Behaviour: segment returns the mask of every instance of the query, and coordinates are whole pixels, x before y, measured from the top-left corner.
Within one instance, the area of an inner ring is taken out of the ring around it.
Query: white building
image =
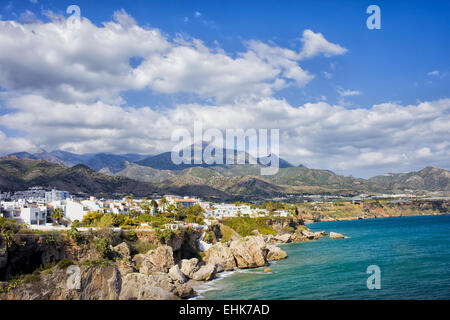
[[[64,213],[66,218],[71,220],[72,222],[76,220],[82,221],[83,217],[86,215],[89,210],[89,208],[88,208],[82,204],[82,203],[71,200],[66,200],[64,205],[63,206]]]
[[[97,200],[91,198],[90,200],[85,200],[81,201],[81,203],[84,207],[88,208],[89,211],[102,211],[102,204],[97,202]]]
[[[46,209],[45,211],[40,208],[36,206],[32,206],[28,207],[24,207],[21,209],[20,218],[21,222],[31,225],[42,225],[46,223]]]
[[[69,198],[70,194],[66,191],[62,191],[54,189],[48,192],[45,192],[45,202],[48,203],[55,201],[60,201]]]
[[[184,197],[180,197],[168,195],[165,197],[168,202],[168,204],[172,204],[176,206],[178,205],[182,205],[184,208],[188,208],[195,205],[195,204],[199,202],[199,200],[194,198]],[[159,199],[158,203],[160,206],[160,201]]]

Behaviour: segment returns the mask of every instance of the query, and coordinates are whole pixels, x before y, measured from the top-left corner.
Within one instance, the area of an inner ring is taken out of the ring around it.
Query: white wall
[[[69,219],[73,222],[75,220],[83,221],[82,220],[87,211],[84,210],[84,206],[80,203],[68,200],[65,206],[64,211],[65,213],[65,217]]]

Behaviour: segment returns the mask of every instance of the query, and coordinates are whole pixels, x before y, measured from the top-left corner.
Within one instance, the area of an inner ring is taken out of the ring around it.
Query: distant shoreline
[[[311,225],[317,223],[329,222],[344,221],[365,220],[374,220],[381,219],[396,218],[417,217],[435,216],[439,216],[450,215],[450,212],[446,212],[448,213],[432,214],[412,215],[391,216],[374,217],[368,218],[355,217],[343,218],[335,219],[331,220],[313,221],[309,220],[304,222],[305,225]]]

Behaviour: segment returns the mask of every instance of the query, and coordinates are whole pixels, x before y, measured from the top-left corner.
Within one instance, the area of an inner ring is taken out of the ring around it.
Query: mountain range
[[[213,165],[199,164],[174,164],[171,160],[171,153],[167,152],[156,155],[125,154],[119,155],[102,153],[81,155],[59,150],[48,152],[40,150],[33,154],[25,152],[16,153],[0,159],[0,191],[11,190],[36,185],[59,188],[75,193],[111,195],[115,193],[131,193],[137,196],[148,195],[155,192],[161,194],[170,193],[222,200],[239,199],[254,200],[269,199],[288,195],[321,194],[354,195],[362,193],[399,193],[410,192],[443,195],[450,195],[450,171],[429,166],[417,172],[388,174],[367,179],[363,179],[339,175],[327,170],[308,168],[302,165],[295,166],[280,158],[280,169],[276,175],[261,176],[260,172],[264,162],[263,159],[252,159],[248,152],[232,151],[234,164]],[[198,147],[204,150],[203,146],[192,146],[192,150]],[[222,150],[226,161],[227,150]],[[245,159],[242,165],[237,159]]]
[[[79,154],[58,150],[48,152],[40,148],[36,153],[22,152],[9,154],[9,156],[14,156],[20,159],[28,159],[43,160],[55,163],[60,163],[70,167],[80,164],[82,164],[94,170],[109,174],[113,174],[126,168],[128,162],[137,162],[152,156],[148,155],[132,154],[123,154],[119,155],[106,153],[101,153]]]

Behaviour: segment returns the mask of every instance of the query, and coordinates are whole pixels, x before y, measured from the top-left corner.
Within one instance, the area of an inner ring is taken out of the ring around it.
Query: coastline
[[[268,236],[263,237],[265,246],[270,247],[275,247],[282,252],[282,256],[275,257],[274,259],[266,259],[267,264],[254,266],[246,268],[242,268],[236,267],[231,270],[226,270],[218,271],[213,279],[206,281],[198,281],[190,279],[187,283],[189,285],[193,288],[196,293],[192,296],[188,298],[194,300],[202,297],[202,293],[215,289],[216,285],[219,281],[236,273],[243,272],[248,272],[248,270],[252,270],[260,268],[264,268],[263,274],[272,274],[271,265],[276,264],[278,260],[289,259],[288,255],[280,248],[283,244],[304,242],[317,240],[329,235],[323,231],[312,232],[308,229],[304,230],[301,230],[302,238],[296,237],[295,233],[290,233],[278,234],[274,237]],[[282,239],[285,241],[280,241],[276,239]],[[243,238],[253,238],[253,236]],[[340,236],[345,237],[339,234],[337,234]]]
[[[201,281],[189,280],[188,284],[192,286],[192,287],[197,293],[187,299],[190,300],[195,300],[200,299],[204,296],[202,294],[209,291],[217,289],[218,283],[222,280],[237,273],[260,268],[265,268],[263,267],[256,267],[254,268],[242,269],[236,268],[231,271],[225,271],[217,273],[217,277],[209,281]],[[376,220],[394,218],[406,218],[417,217],[440,216],[445,216],[450,215],[450,213],[441,213],[439,214],[408,215],[396,216],[379,217],[369,218],[365,218],[361,219],[357,217],[356,218],[342,219],[319,221],[305,222],[305,226],[319,223],[336,222],[340,222],[360,220]],[[307,241],[300,241],[296,242],[271,242],[278,247],[282,247],[284,245],[295,243],[305,242]],[[277,263],[277,259],[269,262],[268,267],[272,265]],[[352,238],[346,235],[342,238],[347,239]],[[290,256],[286,256],[286,260],[288,260]]]
[[[329,222],[344,221],[365,220],[385,219],[389,218],[416,217],[429,216],[433,216],[450,215],[450,211],[445,213],[425,213],[418,215],[414,214],[408,215],[393,215],[385,216],[363,217],[352,217],[338,218],[324,219],[319,221],[309,220],[305,220],[304,223],[306,225],[311,225],[316,223]]]
[[[317,226],[311,229],[334,229],[350,236],[345,242],[325,240],[309,244],[290,244],[286,249],[290,259],[271,266],[277,276],[273,277],[255,274],[235,274],[213,285],[212,290],[203,293],[201,299],[213,300],[222,299],[261,299],[265,300],[304,299],[351,299],[420,299],[448,297],[448,292],[450,276],[448,267],[450,263],[448,230],[450,214],[404,217],[405,219],[373,219],[367,224],[363,221],[329,223]],[[382,272],[382,290],[377,291],[367,290],[366,285],[367,276],[366,268],[371,265],[378,265]],[[418,278],[413,280],[407,275],[413,275]]]

